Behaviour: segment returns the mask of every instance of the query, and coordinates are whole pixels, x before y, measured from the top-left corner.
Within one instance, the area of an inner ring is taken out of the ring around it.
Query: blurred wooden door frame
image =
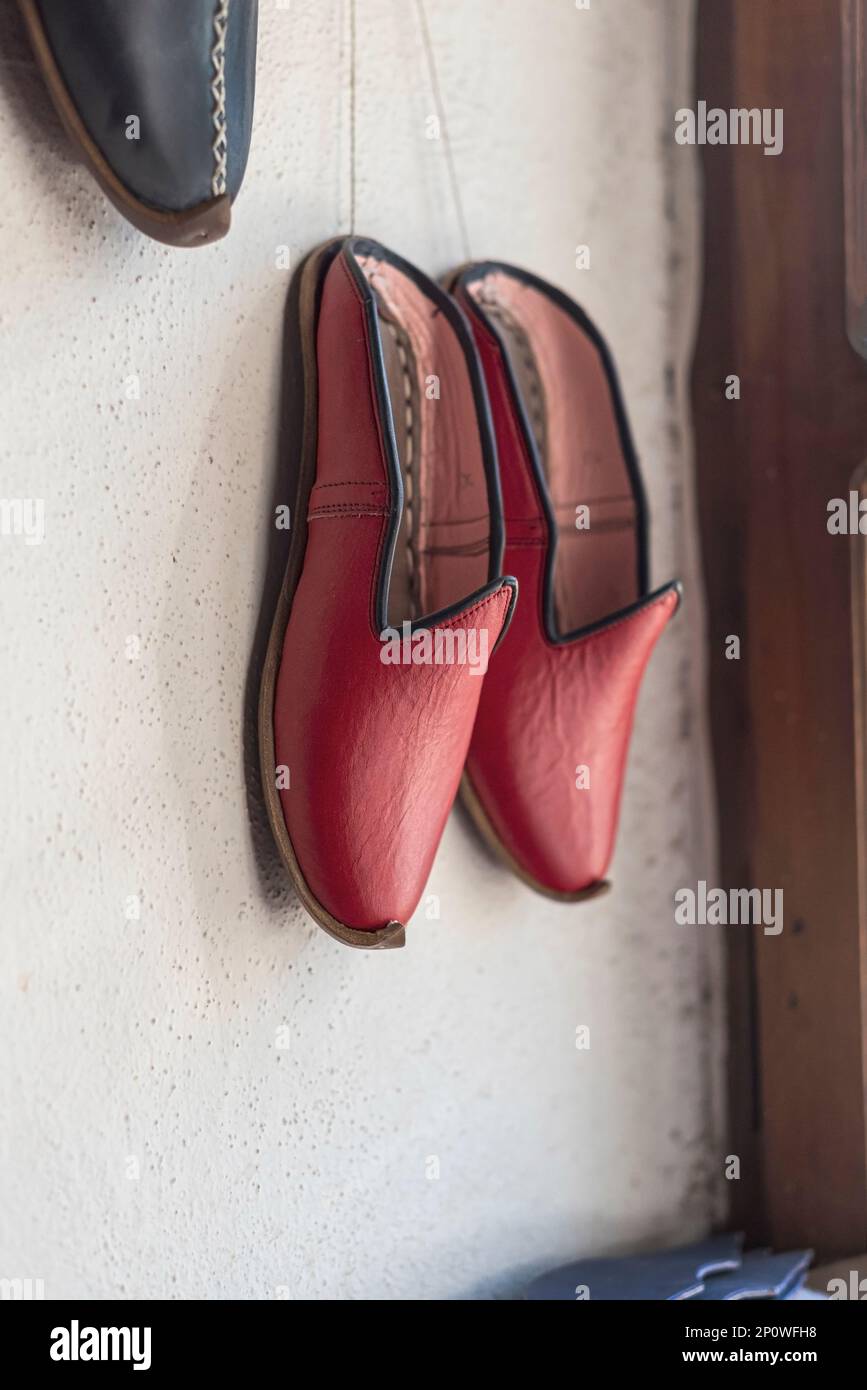
[[[867,176],[867,37],[867,0],[842,0],[843,157],[844,161],[845,227],[847,303],[847,330],[852,348],[867,360]]]
[[[812,1244],[826,1260],[867,1248],[867,1114],[864,1091],[865,914],[859,898],[850,541],[827,532],[827,504],[847,495],[854,471],[867,455],[867,365],[855,355],[845,333],[860,334],[867,302],[858,242],[865,228],[863,59],[844,49],[844,37],[865,32],[865,0],[699,0],[696,98],[718,107],[783,109],[784,152],[767,157],[760,146],[708,146],[701,152],[706,193],[704,297],[693,380],[700,519],[709,609],[710,703],[720,816],[721,887],[783,888],[786,926],[780,937],[729,927],[730,1152],[741,1157],[741,1179],[730,1184],[733,1222],[779,1248]],[[741,660],[726,660],[726,638],[741,637]],[[740,378],[740,400],[726,399],[726,378]],[[844,147],[849,215],[844,220]]]

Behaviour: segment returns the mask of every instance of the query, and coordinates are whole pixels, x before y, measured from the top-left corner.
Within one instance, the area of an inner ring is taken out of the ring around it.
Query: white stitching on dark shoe
[[[225,63],[226,41],[230,0],[217,0],[214,18],[214,44],[211,51],[211,60],[213,75],[210,88],[213,99],[212,121],[215,133],[212,149],[214,158],[214,170],[211,184],[213,197],[224,195],[227,190],[227,170],[228,136],[226,112]]]

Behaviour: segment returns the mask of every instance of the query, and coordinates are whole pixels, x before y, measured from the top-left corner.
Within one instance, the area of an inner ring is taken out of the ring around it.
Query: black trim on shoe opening
[[[469,312],[475,315],[498,345],[546,523],[548,538],[542,599],[542,618],[547,638],[553,645],[566,645],[627,616],[672,587],[677,587],[679,603],[682,590],[678,581],[653,595],[649,595],[649,511],[638,459],[631,433],[615,364],[605,339],[587,314],[561,290],[528,271],[504,262],[484,261],[461,267],[452,284],[453,292],[462,287]],[[468,290],[470,284],[498,271],[542,293],[571,318],[596,348],[605,373],[636,508],[636,574],[639,596],[636,603],[619,612],[568,633],[559,632],[556,620],[554,597],[554,581],[558,542],[558,528],[540,455],[521,390],[518,384],[507,345],[500,328]]]

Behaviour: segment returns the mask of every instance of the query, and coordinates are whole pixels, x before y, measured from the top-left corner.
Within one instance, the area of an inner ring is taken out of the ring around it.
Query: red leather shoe
[[[321,247],[303,265],[298,310],[304,374],[304,429],[289,562],[265,662],[260,702],[260,745],[266,805],[279,849],[307,909],[325,930],[348,945],[369,948],[403,946],[405,924],[418,904],[462,774],[489,657],[508,624],[517,592],[516,580],[502,577],[503,530],[495,447],[484,383],[469,328],[453,300],[418,271],[376,243],[353,237]]]
[[[483,263],[462,268],[449,285],[469,317],[485,373],[495,425],[506,526],[505,567],[517,576],[523,593],[510,634],[485,682],[463,783],[463,798],[487,841],[522,879],[546,895],[575,902],[606,890],[604,878],[614,847],[627,751],[641,678],[654,645],[681,600],[679,583],[647,593],[647,513],[638,466],[612,360],[598,331],[574,302],[542,280],[505,264]]]

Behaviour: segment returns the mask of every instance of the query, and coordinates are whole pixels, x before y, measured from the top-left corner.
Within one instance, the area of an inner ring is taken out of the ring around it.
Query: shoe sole
[[[318,382],[318,368],[316,352],[317,313],[320,282],[344,238],[332,240],[310,253],[301,267],[297,308],[289,329],[299,349],[303,398],[300,403],[302,422],[301,454],[291,525],[289,556],[266,653],[260,688],[258,720],[262,785],[269,821],[281,859],[304,906],[320,927],[339,942],[356,949],[375,950],[400,948],[405,945],[405,927],[394,921],[382,928],[368,931],[351,927],[333,917],[310,890],[298,862],[285,821],[275,775],[274,700],[285,635],[306,549],[308,499],[316,477]]]
[[[226,193],[186,210],[174,212],[155,209],[137,199],[115,174],[89,133],[80,116],[54,56],[37,7],[36,0],[18,0],[18,6],[26,25],[36,61],[58,115],[77,153],[113,206],[138,230],[161,243],[184,248],[203,245],[219,240],[228,232],[231,221],[231,200]]]

